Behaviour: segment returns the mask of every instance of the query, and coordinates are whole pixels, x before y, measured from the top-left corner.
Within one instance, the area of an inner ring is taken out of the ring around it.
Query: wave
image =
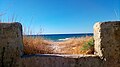
[[[65,38],[63,39],[57,39],[60,41],[64,41],[70,39],[72,38]]]

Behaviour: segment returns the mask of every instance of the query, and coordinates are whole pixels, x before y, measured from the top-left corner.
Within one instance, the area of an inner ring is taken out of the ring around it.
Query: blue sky
[[[5,14],[1,16],[0,15],[0,19],[4,22],[11,22],[13,17],[14,17],[14,21],[17,21],[21,23],[26,31],[26,34],[28,34],[27,29],[29,28],[32,32],[32,34],[39,33],[41,32],[47,34],[67,33],[84,33],[93,32],[93,26],[96,22],[116,20],[120,20],[120,0],[0,0],[0,13]]]

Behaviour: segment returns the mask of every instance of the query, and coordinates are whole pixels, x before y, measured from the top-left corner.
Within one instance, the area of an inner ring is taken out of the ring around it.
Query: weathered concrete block
[[[94,45],[95,50],[95,54],[99,56],[103,59],[104,67],[120,67],[120,21],[112,21],[110,22],[96,23],[94,27],[94,32],[95,46]]]
[[[22,54],[22,48],[23,50],[22,45],[22,27],[20,23],[0,23],[0,67],[15,67],[15,65],[17,61],[20,57]]]
[[[102,67],[102,61],[98,56],[92,55],[45,55],[41,54],[43,55],[33,55],[29,56],[31,55],[27,56],[23,56],[21,60],[21,62],[22,60],[21,67]]]

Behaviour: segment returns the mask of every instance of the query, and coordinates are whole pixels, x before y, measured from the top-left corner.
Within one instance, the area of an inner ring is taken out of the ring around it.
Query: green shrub
[[[94,44],[94,41],[92,37],[88,42],[85,42],[81,49],[82,50],[88,50],[92,48],[93,48]]]

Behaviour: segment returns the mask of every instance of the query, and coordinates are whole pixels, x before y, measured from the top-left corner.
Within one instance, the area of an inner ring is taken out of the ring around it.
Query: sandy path
[[[61,46],[56,43],[54,43],[49,46],[53,51],[55,53],[65,53],[61,50],[64,48],[65,48],[65,46]]]

